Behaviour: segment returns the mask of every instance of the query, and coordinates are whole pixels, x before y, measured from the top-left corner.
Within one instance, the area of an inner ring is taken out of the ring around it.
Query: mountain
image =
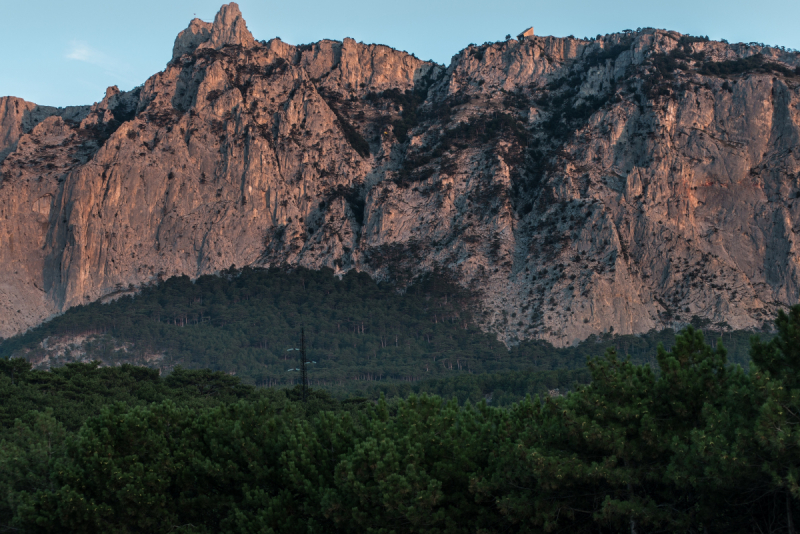
[[[223,6],[212,25],[195,19],[176,39],[171,62],[132,92],[109,88],[103,100],[88,107],[64,109],[42,107],[11,97],[0,99],[0,263],[0,336],[11,336],[76,305],[128,294],[161,279],[184,274],[193,278],[235,266],[330,268],[338,275],[354,269],[403,288],[425,273],[443,271],[477,297],[476,323],[508,344],[536,338],[566,347],[597,333],[636,334],[702,319],[722,329],[758,328],[780,308],[797,302],[800,289],[797,248],[800,213],[800,54],[758,44],[728,44],[651,28],[583,39],[533,36],[465,48],[445,67],[381,45],[367,45],[348,39],[293,46],[278,40],[256,41],[234,3]]]

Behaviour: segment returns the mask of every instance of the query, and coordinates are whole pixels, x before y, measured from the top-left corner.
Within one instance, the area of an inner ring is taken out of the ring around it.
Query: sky
[[[364,42],[385,44],[443,64],[467,44],[496,41],[534,25],[536,35],[587,37],[642,27],[656,27],[733,42],[757,42],[800,49],[800,32],[796,31],[800,14],[800,0],[777,0],[764,4],[750,0],[675,0],[658,2],[650,0],[492,0],[409,0],[395,1],[373,0],[241,0],[239,4],[248,27],[258,41],[278,37],[292,45],[348,37]],[[211,23],[222,2],[218,0],[137,0],[133,2],[110,2],[106,0],[0,0],[0,96],[15,96],[43,105],[59,106],[89,104],[101,100],[108,86],[115,85],[127,91],[162,70],[170,59],[174,38],[196,16]]]

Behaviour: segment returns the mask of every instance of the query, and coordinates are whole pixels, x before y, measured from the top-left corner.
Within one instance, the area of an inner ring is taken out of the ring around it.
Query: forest
[[[321,388],[312,389],[308,402],[301,402],[298,388],[257,388],[221,371],[176,369],[166,375],[143,367],[74,363],[40,372],[21,359],[0,359],[0,531],[116,533],[172,532],[303,533],[372,533],[697,532],[795,532],[800,497],[800,305],[775,319],[776,334],[768,340],[752,337],[747,366],[730,363],[724,343],[707,344],[701,331],[690,326],[676,335],[671,348],[657,347],[653,363],[637,363],[610,348],[588,359],[589,381],[562,395],[530,396],[504,407],[412,392],[407,398],[337,399]]]
[[[186,369],[209,369],[237,376],[245,385],[291,387],[299,382],[297,352],[287,350],[299,347],[301,326],[305,329],[310,384],[340,397],[361,396],[377,399],[381,393],[391,397],[425,392],[477,402],[482,398],[504,405],[558,388],[563,392],[577,382],[587,382],[586,360],[611,346],[637,363],[656,364],[655,355],[659,342],[669,349],[675,341],[675,332],[668,329],[639,336],[617,336],[612,333],[592,337],[574,347],[556,348],[546,342],[511,340],[508,346],[480,328],[475,295],[454,284],[444,273],[434,273],[399,291],[395,285],[377,283],[365,273],[350,272],[339,278],[330,270],[230,268],[217,276],[204,276],[193,281],[186,277],[174,277],[114,300],[77,307],[19,336],[0,341],[0,358],[23,357],[42,370],[76,361],[101,361],[104,365],[137,364],[169,373],[178,365]],[[723,336],[731,361],[747,366],[750,332],[724,332]],[[707,329],[715,325],[696,319],[693,325],[704,330],[714,344],[720,334]],[[84,339],[73,345],[71,339]]]

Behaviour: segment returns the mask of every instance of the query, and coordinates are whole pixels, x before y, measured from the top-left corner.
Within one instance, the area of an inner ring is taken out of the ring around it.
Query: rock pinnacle
[[[236,45],[248,48],[254,46],[255,40],[247,28],[246,23],[237,4],[233,2],[222,6],[216,15],[213,24],[208,23],[196,18],[191,21],[188,27],[177,36],[173,49],[173,59],[179,57],[184,54],[193,52],[196,48],[213,48],[218,50],[227,45]]]

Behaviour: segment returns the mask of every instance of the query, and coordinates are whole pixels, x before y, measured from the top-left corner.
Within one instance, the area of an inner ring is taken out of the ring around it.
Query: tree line
[[[155,371],[127,367],[86,370],[80,365],[53,370],[51,379],[29,370],[21,360],[3,360],[0,382],[4,414],[0,444],[0,523],[21,532],[357,532],[380,533],[543,532],[794,532],[800,499],[800,312],[800,305],[776,317],[777,335],[768,341],[753,337],[748,368],[729,364],[724,344],[709,345],[701,332],[691,327],[678,334],[670,350],[658,347],[655,366],[637,364],[611,350],[587,362],[591,381],[562,396],[529,397],[506,408],[423,394],[396,400],[335,399],[317,389],[307,403],[298,402],[297,389],[255,389],[219,372],[181,370],[161,379]],[[58,407],[58,402],[86,404],[84,422]]]
[[[313,387],[329,389],[339,395],[378,396],[380,391],[428,392],[447,393],[437,385],[453,380],[474,392],[459,398],[478,401],[477,387],[485,397],[498,388],[513,392],[514,401],[543,391],[539,386],[507,388],[483,379],[488,374],[512,378],[514,374],[584,369],[586,360],[611,345],[637,362],[655,365],[654,353],[659,342],[670,348],[676,335],[671,329],[639,336],[596,335],[576,346],[556,348],[546,342],[526,340],[504,345],[494,334],[481,331],[474,297],[439,272],[420,279],[405,289],[377,283],[364,273],[350,272],[339,279],[329,270],[231,269],[216,276],[204,276],[193,281],[186,277],[174,277],[107,304],[98,302],[73,308],[20,336],[0,341],[0,357],[22,357],[43,367],[56,367],[72,361],[101,361],[108,365],[131,363],[155,368],[167,374],[178,365],[188,369],[209,369],[235,375],[250,385],[290,387],[299,382],[295,353],[286,350],[298,346],[300,326],[305,327],[309,360],[309,377]],[[731,360],[746,365],[750,332],[733,332],[724,334]],[[60,340],[64,345],[86,336],[81,346],[65,349],[60,356],[50,348]],[[698,321],[695,326],[710,327]]]

